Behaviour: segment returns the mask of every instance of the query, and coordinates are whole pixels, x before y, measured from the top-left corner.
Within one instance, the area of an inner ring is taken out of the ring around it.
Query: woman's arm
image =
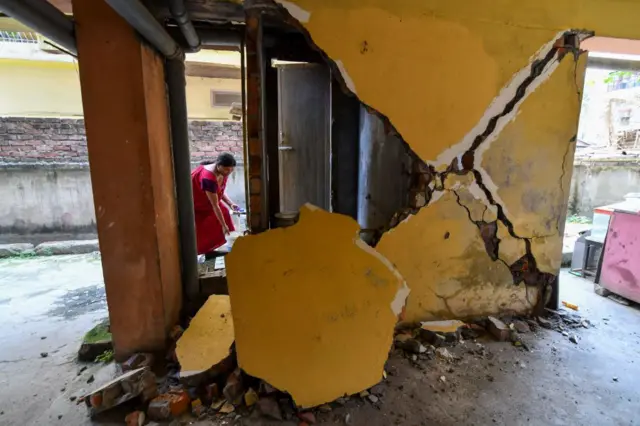
[[[229,229],[225,221],[221,210],[219,204],[218,196],[216,193],[208,192],[207,190],[206,194],[212,206],[214,213],[221,225],[224,233],[226,235],[230,234]]]
[[[223,194],[222,196],[222,200],[234,211],[238,210],[239,209],[238,205],[233,202],[226,194]]]

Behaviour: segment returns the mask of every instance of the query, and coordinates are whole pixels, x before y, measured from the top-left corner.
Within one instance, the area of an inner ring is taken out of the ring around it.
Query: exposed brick
[[[49,161],[64,161],[87,162],[86,136],[83,119],[71,119],[24,117],[0,117],[0,161],[20,162]],[[242,155],[242,123],[236,122],[208,121],[198,120],[189,122],[189,133],[191,144],[192,161],[212,160],[221,152],[230,152],[240,159]]]

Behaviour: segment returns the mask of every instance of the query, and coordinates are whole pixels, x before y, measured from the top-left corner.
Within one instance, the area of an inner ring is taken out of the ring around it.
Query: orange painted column
[[[80,76],[92,185],[108,306],[117,359],[121,359],[134,352],[164,349],[169,329],[177,322],[182,302],[177,217],[163,61],[152,49],[142,44],[133,29],[102,0],[73,0]]]

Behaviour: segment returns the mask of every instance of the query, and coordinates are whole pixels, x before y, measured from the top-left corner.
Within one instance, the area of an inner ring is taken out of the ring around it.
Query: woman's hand
[[[222,226],[224,234],[224,235],[229,236],[231,233],[228,226],[227,227],[226,223],[222,222],[223,226]]]
[[[233,203],[232,202],[230,206],[231,208],[234,212],[239,212],[241,210],[239,206],[237,204]]]

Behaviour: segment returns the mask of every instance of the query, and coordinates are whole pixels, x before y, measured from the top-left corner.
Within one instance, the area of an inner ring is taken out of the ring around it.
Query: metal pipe
[[[19,21],[35,31],[50,39],[74,55],[77,55],[76,43],[74,33],[74,25],[72,21],[57,8],[45,0],[0,0],[0,12],[1,12]]]
[[[171,15],[178,25],[187,43],[192,51],[196,51],[200,49],[201,41],[190,19],[183,0],[169,0],[169,7]]]
[[[177,43],[156,20],[146,7],[138,0],[105,0],[109,5],[154,47],[168,59],[181,59],[185,54]]]
[[[205,30],[199,30],[198,33],[200,36],[202,46],[214,48],[217,47],[231,47],[239,49],[242,42],[242,35],[239,31],[220,29],[207,29]]]
[[[187,112],[186,95],[185,65],[182,59],[167,60],[165,66],[165,76],[168,90],[174,174],[176,192],[181,253],[182,275],[183,288],[188,299],[192,300],[200,292],[197,262],[197,256],[194,211],[191,177],[191,162]]]
[[[242,115],[241,119],[242,123],[243,148],[244,162],[245,166],[247,164],[249,157],[247,131],[247,119],[246,115],[247,110],[246,99],[247,94],[246,85],[246,45],[244,36],[242,36],[240,49],[241,63],[241,81]],[[250,187],[249,185],[250,181],[249,168],[244,166],[245,198],[246,206],[251,207],[250,198]],[[250,208],[246,208],[247,213],[245,217],[247,228],[250,228]]]

